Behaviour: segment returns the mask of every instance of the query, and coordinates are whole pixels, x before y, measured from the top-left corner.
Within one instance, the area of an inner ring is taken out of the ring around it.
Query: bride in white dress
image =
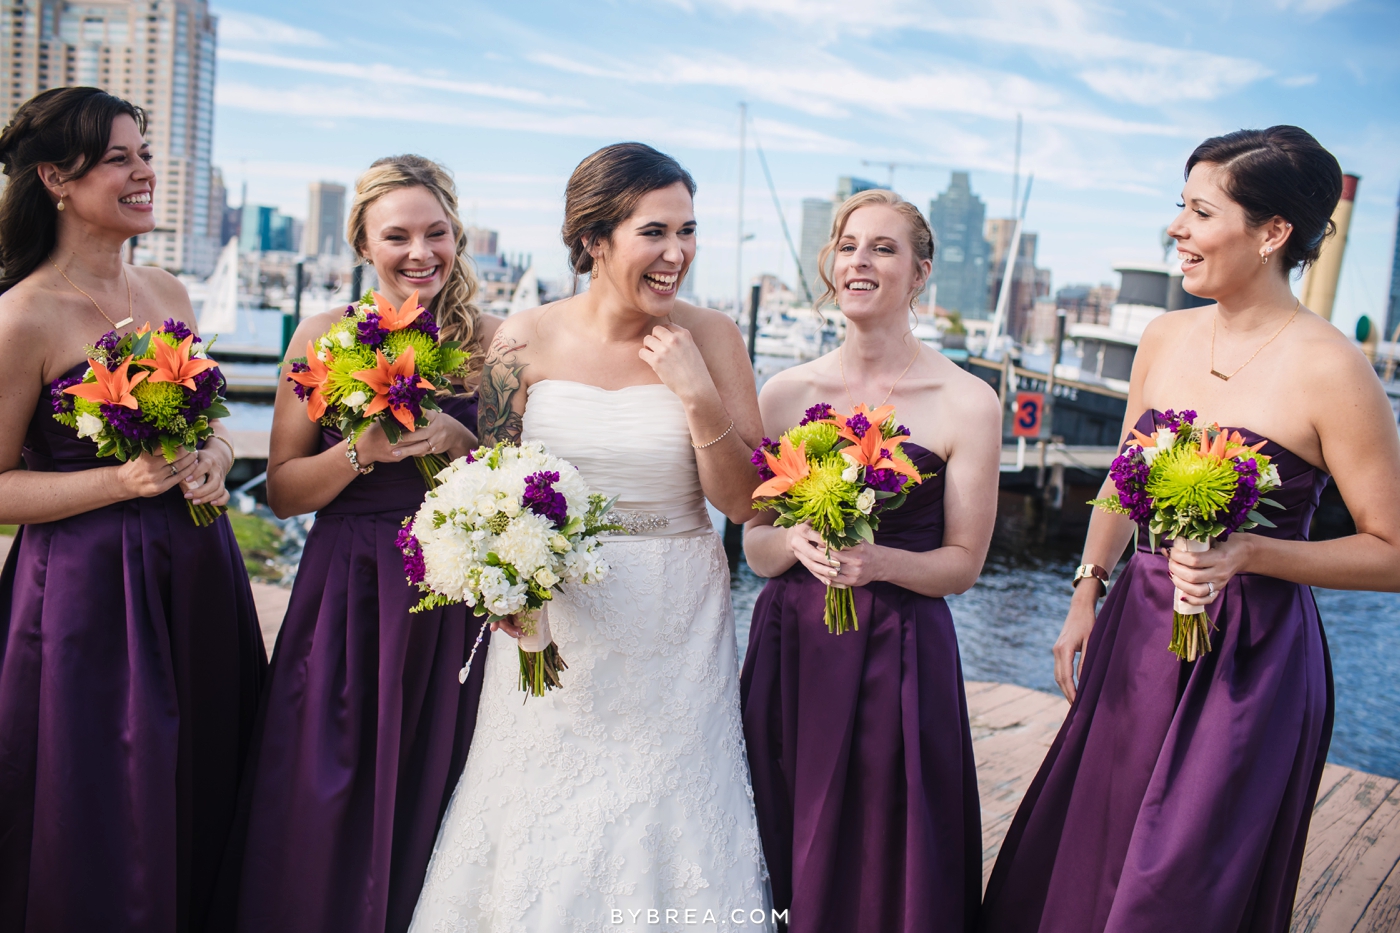
[[[504,623],[492,636],[474,742],[442,825],[411,928],[418,933],[454,931],[772,930],[771,911],[740,720],[736,647],[726,559],[705,508],[705,498],[737,522],[748,518],[756,474],[748,459],[762,432],[753,377],[737,327],[721,314],[675,300],[694,253],[693,180],[675,161],[645,145],[630,143],[606,147],[579,164],[567,188],[564,236],[575,271],[593,276],[587,293],[510,317],[489,349],[482,380],[479,427],[483,442],[536,441],[575,464],[592,488],[619,499],[614,513],[633,534],[606,538],[602,550],[613,572],[600,584],[567,588],[547,608],[552,635],[567,665],[561,688],[527,701],[519,686],[513,627]]]

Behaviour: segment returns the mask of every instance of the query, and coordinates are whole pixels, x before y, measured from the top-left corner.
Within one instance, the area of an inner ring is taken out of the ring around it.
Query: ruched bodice
[[[944,521],[943,499],[946,479],[944,475],[946,464],[939,456],[917,444],[904,443],[904,450],[916,467],[926,478],[912,490],[900,507],[881,516],[874,538],[878,545],[914,551],[926,551],[941,547],[943,541]]]
[[[1292,452],[1273,441],[1246,428],[1227,427],[1225,431],[1238,431],[1250,445],[1266,442],[1259,452],[1271,458],[1271,463],[1277,468],[1282,485],[1267,496],[1284,508],[1260,507],[1258,511],[1275,524],[1275,528],[1260,526],[1250,530],[1251,534],[1287,540],[1307,540],[1312,518],[1329,477],[1325,472],[1314,467]],[[1137,421],[1136,430],[1146,434],[1155,430],[1155,420],[1162,414],[1150,409]],[[1150,551],[1149,538],[1145,533],[1138,536],[1139,551]]]
[[[521,440],[544,444],[550,453],[572,462],[593,489],[618,500],[614,509],[623,513],[636,511],[664,516],[668,523],[664,528],[639,533],[671,536],[692,534],[710,529],[686,416],[681,400],[664,385],[648,384],[609,390],[582,383],[549,379],[529,386]]]
[[[416,465],[411,462],[396,463],[378,463],[372,472],[355,478],[335,499],[321,510],[321,514],[361,514],[413,510],[421,504],[425,494],[425,487]],[[478,395],[474,393],[439,397],[437,401],[443,411],[474,431],[476,427]],[[337,429],[322,427],[321,449],[326,450],[341,442],[343,436]]]

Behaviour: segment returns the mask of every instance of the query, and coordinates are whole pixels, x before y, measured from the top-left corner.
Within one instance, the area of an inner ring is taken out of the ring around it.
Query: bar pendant
[[[129,317],[115,323],[114,327],[117,329],[124,327],[132,323],[133,318],[129,316]]]

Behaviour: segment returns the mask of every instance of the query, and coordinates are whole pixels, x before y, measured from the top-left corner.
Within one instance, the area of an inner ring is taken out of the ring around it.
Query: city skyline
[[[1040,233],[1040,264],[1052,270],[1055,285],[1114,281],[1113,262],[1161,260],[1160,231],[1174,215],[1182,162],[1200,138],[1242,126],[1294,121],[1314,132],[1362,181],[1335,316],[1344,329],[1360,312],[1382,313],[1389,284],[1395,196],[1400,184],[1397,67],[1384,39],[1400,22],[1393,4],[1310,0],[1115,12],[1079,3],[996,2],[977,13],[931,12],[927,4],[891,4],[876,21],[853,25],[836,4],[725,0],[718,3],[618,4],[587,11],[550,3],[501,9],[468,3],[384,19],[368,4],[222,5],[215,147],[231,193],[247,179],[252,200],[301,213],[310,180],[348,183],[373,157],[410,149],[440,159],[457,172],[465,221],[500,231],[502,248],[536,254],[542,276],[565,271],[558,231],[564,181],[577,160],[606,142],[639,137],[676,155],[697,176],[700,234],[699,292],[723,298],[734,290],[737,100],[749,100],[752,116],[745,202],[745,281],[769,271],[796,285],[795,270],[752,149],[755,138],[764,146],[790,230],[800,229],[802,199],[829,196],[832,177],[854,174],[887,181],[876,160],[915,163],[896,170],[893,186],[921,208],[947,187],[952,171],[967,171],[991,218],[1009,215],[1015,112],[1026,115],[1022,176],[1037,174],[1026,225]]]

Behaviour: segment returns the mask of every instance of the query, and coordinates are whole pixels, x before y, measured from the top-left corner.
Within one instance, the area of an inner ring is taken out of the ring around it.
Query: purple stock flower
[[[892,469],[871,469],[867,467],[865,471],[865,484],[876,491],[897,493],[903,490],[908,479],[902,474]]]
[[[564,496],[553,488],[552,484],[560,480],[560,474],[555,471],[540,471],[525,478],[525,491],[522,501],[524,507],[548,520],[557,528],[562,528],[567,522],[567,502]]]
[[[357,306],[354,304],[348,304],[343,314],[343,317],[353,317],[357,311]]]
[[[383,343],[388,334],[380,325],[380,317],[378,313],[370,310],[367,314],[367,319],[357,325],[358,335],[361,342],[367,346],[376,347]]]
[[[426,572],[424,559],[420,543],[413,533],[412,519],[397,533],[395,545],[402,553],[404,571],[409,581],[414,584],[421,584],[425,578]]]
[[[822,421],[830,418],[833,414],[832,406],[826,403],[819,403],[807,409],[802,420],[799,423],[799,427],[813,422]],[[765,446],[769,443],[765,437]]]
[[[1248,521],[1248,513],[1256,507],[1260,498],[1258,487],[1258,464],[1253,458],[1245,458],[1236,463],[1234,468],[1239,477],[1233,497],[1227,507],[1227,513],[1222,522],[1227,531],[1221,537],[1222,541]]]
[[[192,423],[211,405],[216,397],[222,395],[226,382],[217,366],[197,374],[194,378],[196,389],[189,396],[181,412],[186,421]],[[306,391],[304,387],[294,383],[294,388]],[[300,391],[297,396],[302,397]]]
[[[903,436],[907,437],[910,436],[910,430],[905,426],[901,424],[895,427],[893,436]]]
[[[415,376],[396,376],[391,384],[387,393],[390,407],[394,409],[403,409],[409,411],[416,423],[422,416],[421,400],[428,394],[428,390],[423,388],[418,384],[421,377]]]
[[[1179,432],[1184,425],[1194,423],[1197,413],[1193,410],[1184,410],[1179,414],[1169,408],[1156,420],[1159,426],[1168,428],[1174,433]]]
[[[70,412],[74,409],[73,396],[64,394],[64,389],[79,384],[83,381],[83,376],[70,376],[68,377],[61,377],[52,383],[50,389],[52,411],[57,414]]]
[[[294,392],[300,401],[305,402],[313,390],[292,380],[289,375],[288,381],[292,382]],[[302,373],[311,370],[307,362],[293,362],[289,365],[291,373]]]
[[[776,454],[779,445],[765,435],[762,439],[760,446],[751,454],[750,462],[757,467],[760,481],[765,482],[776,476],[768,466],[764,454],[765,450]],[[815,410],[817,406],[807,411],[809,415]],[[810,419],[802,421],[803,424],[810,423]]]
[[[201,343],[200,338],[194,335],[187,325],[180,321],[173,318],[169,318],[164,321],[161,329],[178,341],[182,341],[187,337],[194,337],[193,343]]]
[[[115,331],[108,331],[99,338],[93,345],[104,357],[109,369],[120,361],[114,358],[119,341],[119,338]]]
[[[846,427],[858,438],[863,438],[866,433],[871,429],[871,424],[864,414],[860,413],[856,413],[846,421]]]
[[[423,313],[419,314],[409,325],[407,329],[420,331],[436,341],[439,337],[440,331],[438,325],[429,312],[425,309]]]
[[[158,432],[155,426],[142,420],[140,412],[123,406],[103,403],[101,407],[102,418],[119,433],[131,441],[139,442],[153,439]]]
[[[1131,452],[1121,453],[1111,464],[1109,474],[1118,492],[1120,504],[1128,510],[1130,518],[1138,524],[1145,524],[1151,516],[1151,501],[1145,488],[1150,468],[1135,447]]]

